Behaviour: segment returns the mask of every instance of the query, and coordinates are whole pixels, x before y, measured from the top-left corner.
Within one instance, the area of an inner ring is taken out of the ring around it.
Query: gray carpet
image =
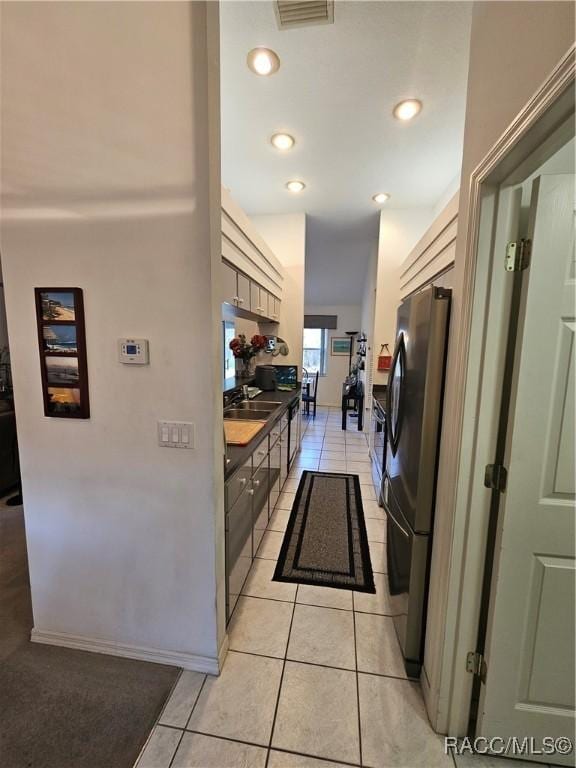
[[[291,512],[273,580],[371,592],[375,592],[358,475],[305,471],[302,475]]]
[[[7,507],[0,501],[0,765],[4,768],[132,768],[135,761],[179,674],[177,668],[86,652],[34,644],[29,641],[32,616],[22,507]]]

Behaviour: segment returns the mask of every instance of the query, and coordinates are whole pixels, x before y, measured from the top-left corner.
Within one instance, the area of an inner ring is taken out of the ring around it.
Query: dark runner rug
[[[323,472],[303,471],[290,516],[273,579],[277,581],[323,586],[375,593],[359,480],[357,475]]]

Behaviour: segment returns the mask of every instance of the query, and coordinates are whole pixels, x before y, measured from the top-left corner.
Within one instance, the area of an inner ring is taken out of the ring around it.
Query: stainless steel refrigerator
[[[398,310],[396,344],[388,381],[386,414],[388,434],[388,447],[382,494],[387,518],[387,560],[388,584],[395,628],[404,657],[406,670],[409,676],[418,676],[422,665],[438,458],[451,291],[431,285],[402,302]]]

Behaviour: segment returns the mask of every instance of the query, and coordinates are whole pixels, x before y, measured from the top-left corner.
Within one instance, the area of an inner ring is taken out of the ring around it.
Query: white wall
[[[399,282],[400,266],[433,220],[433,209],[417,208],[414,209],[386,209],[381,212],[378,251],[377,284],[374,326],[374,340],[373,379],[375,384],[387,384],[388,373],[377,371],[377,360],[382,344],[387,343],[393,355],[396,327],[396,314],[400,299],[400,286]]]
[[[318,405],[341,406],[342,384],[348,373],[349,360],[348,356],[331,356],[331,338],[336,337],[346,337],[346,331],[352,330],[361,331],[362,308],[358,305],[307,305],[304,314],[337,315],[337,329],[329,330],[328,337],[328,346],[326,362],[326,376],[319,377],[318,390]],[[357,348],[354,344],[354,354]],[[352,359],[355,360],[355,353]]]
[[[304,213],[293,214],[252,216],[251,219],[284,268],[284,277],[280,318],[279,324],[261,325],[262,332],[280,336],[287,342],[290,350],[289,355],[275,358],[275,363],[286,365],[298,365],[299,376],[302,364],[303,323],[304,307],[304,286],[306,243],[306,217]]]
[[[470,177],[472,172],[574,42],[574,7],[572,3],[556,2],[476,2],[473,11],[470,59],[458,227],[451,313],[451,324],[439,475],[428,615],[424,674],[427,680],[426,696],[428,712],[434,727],[443,732],[447,731],[454,665],[463,670],[465,659],[454,659],[453,629],[459,605],[454,599],[447,605],[449,584],[453,584],[457,596],[462,564],[459,560],[460,545],[456,540],[459,520],[454,517],[457,480],[456,458],[460,447],[450,438],[452,421],[459,419],[459,406],[465,371],[452,362],[458,348],[462,314],[461,300],[464,281],[464,264],[468,234]],[[464,735],[467,712],[454,712],[454,722],[460,718],[460,727],[450,729],[454,735]],[[510,40],[522,40],[522,45],[510,45]]]
[[[361,319],[360,324],[361,330],[367,337],[367,352],[365,360],[365,369],[361,373],[361,380],[364,386],[365,398],[364,431],[368,432],[370,428],[370,417],[372,406],[372,388],[375,364],[374,360],[378,352],[375,346],[375,318],[377,287],[378,255],[378,248],[376,243],[369,258],[365,277],[361,310]]]
[[[223,532],[219,306],[217,279],[220,263],[217,50],[206,46],[217,34],[217,6],[196,3],[48,3],[2,4],[2,171],[4,198],[1,247],[14,378],[35,633],[36,640],[78,643],[78,635],[103,650],[159,658],[194,668],[217,669],[218,648],[223,638]],[[33,287],[70,285],[84,290],[91,416],[87,421],[47,418],[43,415]],[[158,448],[156,426],[158,419],[189,420],[197,425],[194,451]],[[116,338],[132,334],[150,339],[150,366],[121,366],[116,359]]]

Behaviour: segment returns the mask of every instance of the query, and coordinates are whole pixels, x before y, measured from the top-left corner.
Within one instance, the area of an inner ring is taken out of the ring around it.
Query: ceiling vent
[[[334,22],[334,0],[275,0],[274,7],[279,29],[282,30],[296,27],[309,26],[319,24],[329,24]]]

